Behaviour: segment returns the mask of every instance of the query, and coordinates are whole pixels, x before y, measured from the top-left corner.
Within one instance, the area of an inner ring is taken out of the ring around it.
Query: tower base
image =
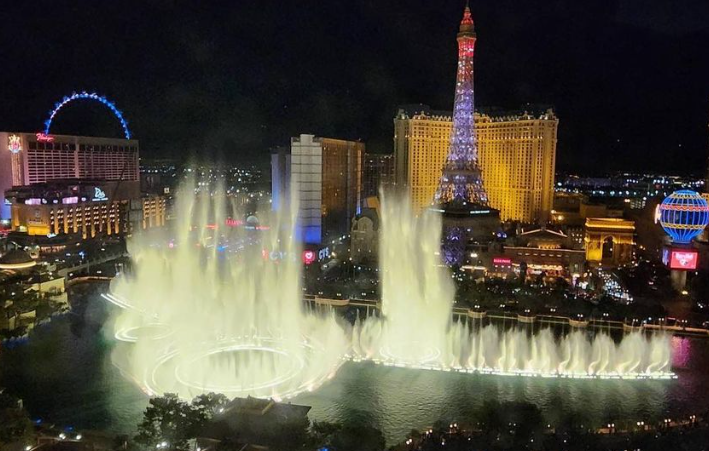
[[[687,272],[685,271],[672,269],[670,272],[671,284],[674,289],[681,292],[686,288]]]
[[[432,210],[442,214],[443,226],[442,261],[449,266],[461,266],[466,263],[471,246],[490,243],[495,240],[500,229],[499,211],[484,205],[455,202],[433,206]]]

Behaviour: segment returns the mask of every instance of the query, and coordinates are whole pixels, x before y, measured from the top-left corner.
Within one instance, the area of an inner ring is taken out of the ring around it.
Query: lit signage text
[[[107,197],[105,193],[102,189],[98,187],[94,187],[94,194],[92,200],[95,201],[103,201],[107,200]]]
[[[52,142],[54,141],[54,137],[45,133],[43,133],[39,132],[41,133],[36,133],[36,135],[37,141],[44,142]]]
[[[283,251],[270,251],[266,249],[262,249],[261,253],[263,260],[269,260],[273,262],[279,262],[285,260],[296,261],[297,255],[292,253],[290,253]]]
[[[690,250],[689,251],[681,250],[671,250],[670,262],[669,266],[671,269],[688,270],[693,270],[697,268],[698,252]]]
[[[244,224],[244,221],[236,219],[231,218],[227,218],[225,222],[225,225],[231,227],[235,227],[240,226]]]

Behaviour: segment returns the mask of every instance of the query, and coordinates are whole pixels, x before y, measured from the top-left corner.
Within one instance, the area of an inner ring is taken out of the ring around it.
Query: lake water
[[[620,419],[636,419],[650,420],[703,412],[709,400],[709,340],[673,338],[674,367],[679,379],[669,381],[571,380],[476,375],[384,367],[369,363],[346,363],[334,378],[314,392],[298,396],[292,402],[312,406],[310,420],[352,422],[372,425],[381,429],[390,443],[401,440],[413,428],[425,428],[437,420],[456,421],[472,418],[486,400],[530,402],[540,407],[548,423],[557,424],[571,415],[593,426]],[[67,315],[37,329],[28,343],[9,349],[0,349],[0,385],[21,396],[33,417],[65,427],[70,426],[81,429],[104,429],[119,433],[132,433],[147,403],[147,397],[112,364],[111,351],[115,343],[101,331],[106,307],[95,302],[80,316]]]

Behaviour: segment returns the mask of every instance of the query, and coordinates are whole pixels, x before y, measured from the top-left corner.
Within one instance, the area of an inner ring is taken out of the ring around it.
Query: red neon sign
[[[511,258],[503,257],[494,257],[493,260],[493,264],[498,265],[511,265],[512,263]]]
[[[228,218],[227,218],[225,222],[225,225],[231,227],[235,227],[240,226],[244,224],[244,221],[236,219]]]
[[[314,251],[310,250],[307,250],[302,252],[302,260],[307,266],[316,260],[316,255]]]
[[[681,250],[671,250],[670,266],[671,269],[692,270],[696,269],[697,265],[698,257],[698,252],[690,250],[689,251]]]
[[[52,142],[54,141],[54,137],[50,135],[44,133],[38,132],[40,133],[36,133],[36,137],[38,141],[43,142]]]

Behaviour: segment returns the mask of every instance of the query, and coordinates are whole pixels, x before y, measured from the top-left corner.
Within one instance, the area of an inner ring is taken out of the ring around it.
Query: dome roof
[[[32,259],[28,253],[24,251],[17,249],[13,249],[8,252],[1,257],[0,258],[0,269],[23,269],[32,267],[36,265],[36,261]]]

